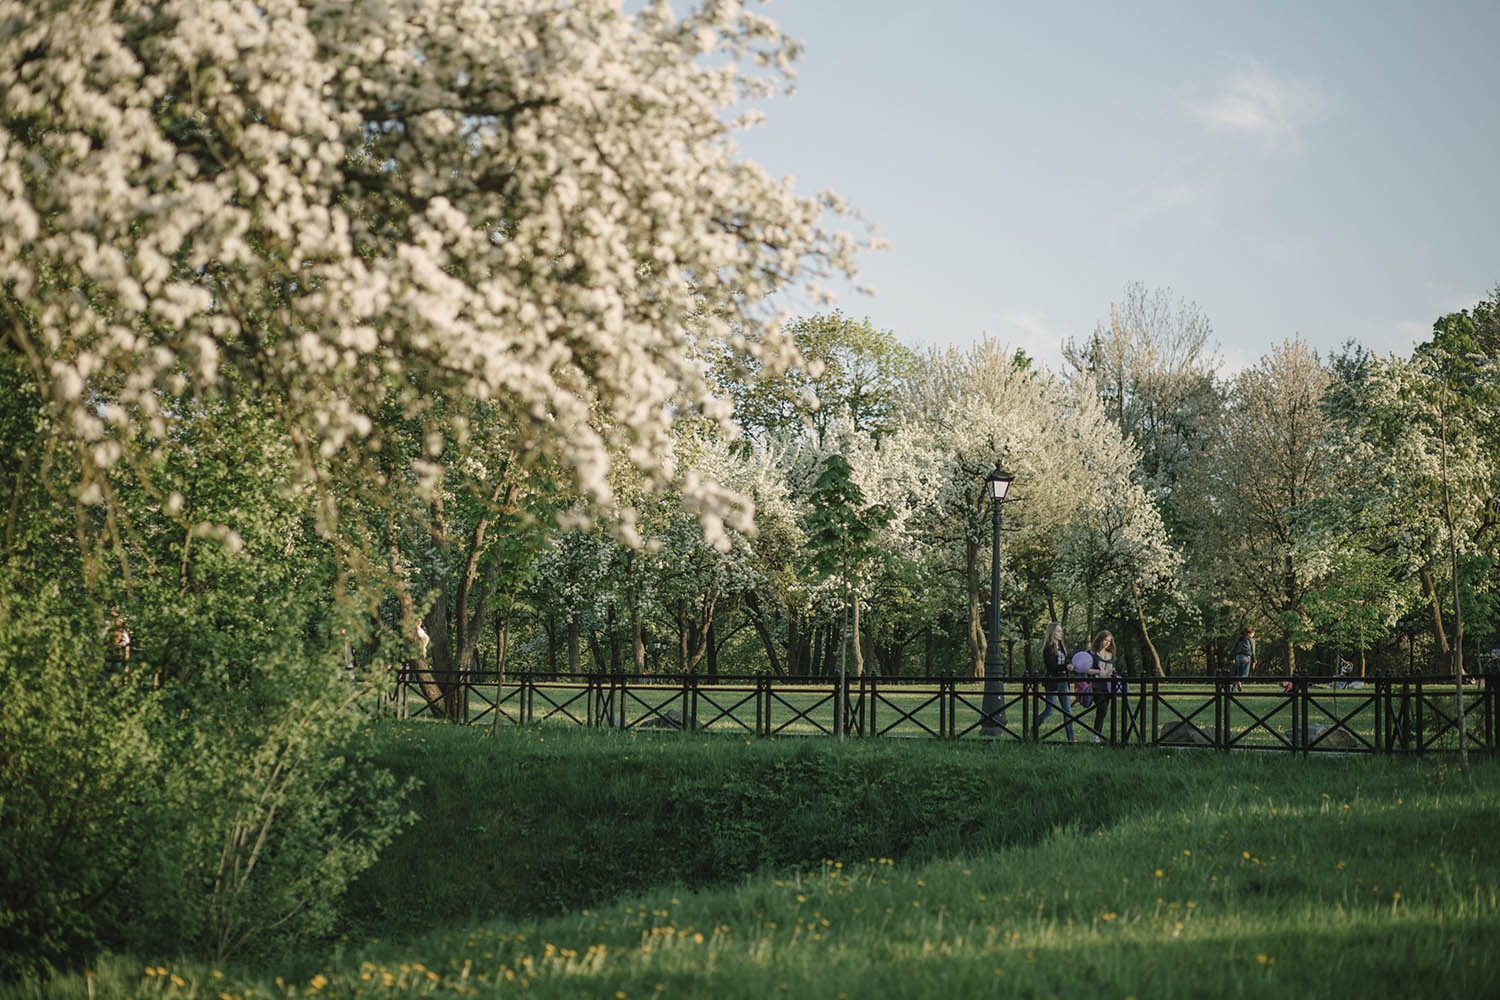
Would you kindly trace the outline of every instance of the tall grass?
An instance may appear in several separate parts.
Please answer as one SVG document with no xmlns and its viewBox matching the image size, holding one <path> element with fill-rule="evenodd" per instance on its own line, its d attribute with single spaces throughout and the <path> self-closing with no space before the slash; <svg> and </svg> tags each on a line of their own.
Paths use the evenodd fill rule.
<svg viewBox="0 0 1500 1000">
<path fill-rule="evenodd" d="M 746 740 L 565 730 L 502 732 L 493 737 L 455 728 L 409 724 L 372 732 L 388 761 L 424 778 L 423 821 L 401 838 L 351 895 L 345 942 L 238 970 L 136 955 L 96 962 L 90 975 L 6 995 L 94 996 L 318 996 L 513 995 L 572 997 L 959 996 L 1492 996 L 1500 985 L 1500 858 L 1500 764 L 1484 758 L 1466 778 L 1440 759 L 1322 758 L 906 741 Z"/>
</svg>

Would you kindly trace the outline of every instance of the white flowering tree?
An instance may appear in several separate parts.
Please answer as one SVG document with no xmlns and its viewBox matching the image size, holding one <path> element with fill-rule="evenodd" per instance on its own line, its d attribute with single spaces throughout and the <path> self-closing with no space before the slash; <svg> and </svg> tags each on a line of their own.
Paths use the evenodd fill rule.
<svg viewBox="0 0 1500 1000">
<path fill-rule="evenodd" d="M 609 0 L 434 0 L 329 4 L 292 0 L 6 3 L 0 4 L 0 281 L 8 347 L 21 352 L 81 452 L 84 500 L 99 498 L 98 479 L 186 393 L 222 389 L 237 378 L 275 396 L 304 474 L 363 464 L 383 447 L 382 404 L 434 421 L 433 398 L 491 400 L 529 446 L 558 464 L 595 506 L 611 506 L 607 469 L 619 454 L 661 480 L 690 484 L 665 458 L 674 406 L 724 416 L 687 351 L 689 326 L 726 339 L 775 372 L 795 353 L 758 303 L 790 282 L 850 268 L 855 241 L 822 226 L 827 201 L 804 199 L 736 155 L 727 110 L 784 82 L 795 47 L 767 21 L 733 0 L 715 0 L 677 20 L 662 2 L 629 17 Z M 439 442 L 414 467 L 431 485 Z"/>
<path fill-rule="evenodd" d="M 118 598 L 127 617 L 175 581 L 255 578 L 255 572 L 213 576 L 221 558 L 274 559 L 277 518 L 296 522 L 296 539 L 328 563 L 298 591 L 300 621 L 286 621 L 277 656 L 263 655 L 254 594 L 243 592 L 232 610 L 238 654 L 251 678 L 228 678 L 229 695 L 271 683 L 288 658 L 319 663 L 323 649 L 292 650 L 313 637 L 342 646 L 333 622 L 358 630 L 394 582 L 447 580 L 476 599 L 461 604 L 452 637 L 462 663 L 496 586 L 489 544 L 500 533 L 514 461 L 547 471 L 562 492 L 637 540 L 611 488 L 611 469 L 632 466 L 649 485 L 675 486 L 710 538 L 748 522 L 749 506 L 708 478 L 674 462 L 673 419 L 695 414 L 724 423 L 730 410 L 706 386 L 694 342 L 721 341 L 773 374 L 796 358 L 765 297 L 788 286 L 851 270 L 857 242 L 824 221 L 841 206 L 802 196 L 739 157 L 733 132 L 754 119 L 747 105 L 788 81 L 796 45 L 736 0 L 712 0 L 675 18 L 664 2 L 628 14 L 609 0 L 0 0 L 0 350 L 13 410 L 11 422 L 47 445 L 22 457 L 45 483 L 8 536 L 4 584 L 25 594 L 33 571 L 21 542 L 43 536 L 40 525 L 65 525 L 71 545 L 54 547 L 49 577 L 63 592 L 39 596 L 98 620 Z M 223 771 L 178 789 L 179 799 L 221 799 L 220 787 L 249 789 L 222 815 L 204 813 L 206 828 L 178 869 L 192 874 L 222 863 L 242 875 L 316 843 L 276 847 L 290 810 L 276 807 L 327 770 L 304 765 L 334 753 L 318 695 L 271 701 L 225 696 L 225 687 L 164 682 L 160 698 L 219 694 L 221 714 L 170 714 L 210 722 L 249 744 L 220 758 Z M 233 951 L 252 931 L 234 900 L 266 890 L 253 880 L 211 886 L 211 901 L 174 908 L 182 940 Z M 202 429 L 235 443 L 258 505 L 204 502 L 195 492 L 211 483 L 233 481 L 188 444 Z M 463 540 L 428 567 L 401 548 L 397 528 Z M 334 898 L 355 862 L 307 891 Z M 226 626 L 206 610 L 180 630 L 208 632 Z M 470 459 L 483 467 L 479 482 L 455 489 Z M 190 747 L 195 737 L 164 728 L 153 737 Z M 504 445 L 479 453 L 465 443 L 485 434 Z M 17 673 L 37 692 L 58 679 Z M 420 599 L 402 609 L 407 620 L 431 611 Z M 165 742 L 140 759 L 171 760 Z M 24 657 L 53 671 L 62 660 Z"/>
<path fill-rule="evenodd" d="M 991 513 L 983 482 L 998 458 L 1016 478 L 1005 509 L 1003 549 L 1008 554 L 1029 546 L 1056 529 L 1076 504 L 1080 469 L 1066 458 L 1072 433 L 1066 425 L 1067 407 L 1059 385 L 997 341 L 987 338 L 967 351 L 952 349 L 930 355 L 913 381 L 905 433 L 920 437 L 931 454 L 927 481 L 931 483 L 930 504 L 919 517 L 920 528 L 942 547 L 950 581 L 965 595 L 971 667 L 976 675 L 982 672 L 987 641 L 982 602 L 991 573 L 983 557 L 990 547 Z M 1017 591 L 1016 563 L 1008 557 L 1002 567 L 1002 585 Z"/>
</svg>

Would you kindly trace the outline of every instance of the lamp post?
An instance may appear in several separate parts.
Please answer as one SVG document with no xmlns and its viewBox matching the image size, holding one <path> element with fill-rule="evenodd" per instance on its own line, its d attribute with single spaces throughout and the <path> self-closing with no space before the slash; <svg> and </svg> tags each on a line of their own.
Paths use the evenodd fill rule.
<svg viewBox="0 0 1500 1000">
<path fill-rule="evenodd" d="M 985 481 L 987 494 L 992 501 L 992 563 L 989 624 L 984 669 L 985 676 L 982 703 L 981 732 L 992 735 L 1000 733 L 1004 721 L 1003 704 L 1003 666 L 1000 649 L 1000 614 L 999 610 L 1001 505 L 1005 499 L 1013 479 L 1012 475 L 1002 469 L 1001 461 L 997 459 L 995 467 L 987 476 Z"/>
</svg>

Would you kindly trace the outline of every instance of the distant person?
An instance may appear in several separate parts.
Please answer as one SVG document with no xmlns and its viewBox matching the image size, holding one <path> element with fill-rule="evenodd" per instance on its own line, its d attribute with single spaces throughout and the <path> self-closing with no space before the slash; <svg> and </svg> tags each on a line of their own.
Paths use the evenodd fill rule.
<svg viewBox="0 0 1500 1000">
<path fill-rule="evenodd" d="M 1082 708 L 1094 706 L 1095 716 L 1091 741 L 1101 743 L 1107 708 L 1116 683 L 1111 679 L 1115 672 L 1115 646 L 1112 633 L 1103 629 L 1095 637 L 1089 648 L 1076 652 L 1071 661 L 1073 672 L 1077 677 L 1090 679 L 1077 681 L 1080 694 L 1079 703 Z"/>
<path fill-rule="evenodd" d="M 1255 629 L 1251 626 L 1246 626 L 1232 648 L 1231 653 L 1235 668 L 1234 692 L 1243 692 L 1243 682 L 1248 677 L 1256 664 Z"/>
<path fill-rule="evenodd" d="M 111 608 L 109 624 L 107 628 L 105 658 L 106 672 L 111 675 L 128 671 L 131 652 L 131 635 L 122 616 L 117 608 Z"/>
<path fill-rule="evenodd" d="M 1364 687 L 1364 681 L 1354 676 L 1354 666 L 1351 661 L 1340 659 L 1338 677 L 1332 686 L 1336 689 L 1356 689 Z"/>
<path fill-rule="evenodd" d="M 1073 726 L 1073 715 L 1070 708 L 1069 669 L 1069 657 L 1065 644 L 1062 624 L 1052 622 L 1048 627 L 1042 653 L 1042 661 L 1045 675 L 1044 686 L 1045 708 L 1038 718 L 1038 727 L 1045 722 L 1056 706 L 1063 714 L 1067 742 L 1076 742 Z"/>
</svg>

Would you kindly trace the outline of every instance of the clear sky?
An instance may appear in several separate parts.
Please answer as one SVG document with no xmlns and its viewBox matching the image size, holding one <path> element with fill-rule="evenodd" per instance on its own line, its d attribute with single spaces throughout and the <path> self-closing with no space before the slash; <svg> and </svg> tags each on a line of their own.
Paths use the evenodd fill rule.
<svg viewBox="0 0 1500 1000">
<path fill-rule="evenodd" d="M 1379 353 L 1407 354 L 1440 314 L 1473 305 L 1500 283 L 1500 0 L 1389 2 L 983 2 L 976 0 L 776 0 L 760 8 L 805 45 L 795 94 L 762 105 L 768 122 L 741 137 L 741 150 L 777 175 L 793 175 L 800 194 L 833 189 L 860 209 L 892 248 L 864 258 L 862 280 L 876 290 L 874 299 L 840 291 L 838 306 L 915 345 L 971 344 L 985 331 L 1057 368 L 1061 338 L 1088 334 L 1133 280 L 1193 302 L 1211 319 L 1227 372 L 1253 363 L 1275 343 L 1298 334 L 1325 355 L 1352 337 Z M 807 302 L 787 302 L 795 313 L 813 310 Z"/>
</svg>

